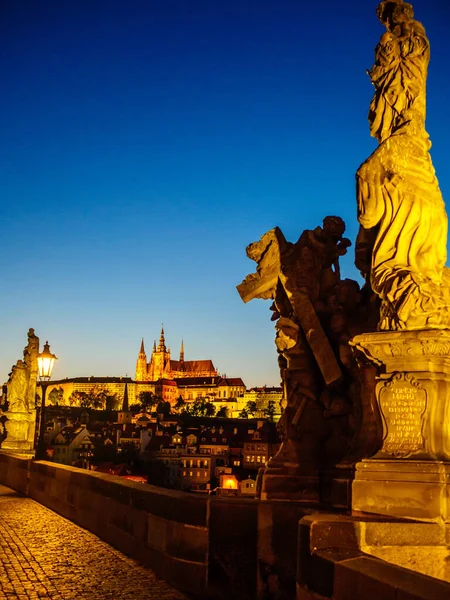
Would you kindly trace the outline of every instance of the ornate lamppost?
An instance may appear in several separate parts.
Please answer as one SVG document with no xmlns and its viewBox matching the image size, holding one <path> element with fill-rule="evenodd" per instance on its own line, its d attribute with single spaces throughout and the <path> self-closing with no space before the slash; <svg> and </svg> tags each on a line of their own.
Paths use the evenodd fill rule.
<svg viewBox="0 0 450 600">
<path fill-rule="evenodd" d="M 39 430 L 39 436 L 35 454 L 35 458 L 38 460 L 46 460 L 46 446 L 44 437 L 45 429 L 45 409 L 46 391 L 49 384 L 55 361 L 57 357 L 51 353 L 49 345 L 47 340 L 44 346 L 43 352 L 40 353 L 37 358 L 40 383 L 42 390 L 42 395 Z"/>
</svg>

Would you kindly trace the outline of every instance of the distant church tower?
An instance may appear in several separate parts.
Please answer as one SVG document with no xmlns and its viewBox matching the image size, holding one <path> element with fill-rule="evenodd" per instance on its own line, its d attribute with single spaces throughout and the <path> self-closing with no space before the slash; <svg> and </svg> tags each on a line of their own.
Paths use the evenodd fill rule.
<svg viewBox="0 0 450 600">
<path fill-rule="evenodd" d="M 144 339 L 142 339 L 140 350 L 136 364 L 135 381 L 148 381 L 149 379 L 147 372 L 147 360 L 144 347 Z"/>
<path fill-rule="evenodd" d="M 118 412 L 118 423 L 124 425 L 132 422 L 132 416 L 129 410 L 128 394 L 128 390 L 127 383 L 125 383 L 123 405 L 122 410 Z"/>
<path fill-rule="evenodd" d="M 156 381 L 160 379 L 167 378 L 170 376 L 170 348 L 168 351 L 166 348 L 164 334 L 164 329 L 162 326 L 158 348 L 155 343 L 151 359 L 148 370 L 148 380 L 152 381 Z"/>
</svg>

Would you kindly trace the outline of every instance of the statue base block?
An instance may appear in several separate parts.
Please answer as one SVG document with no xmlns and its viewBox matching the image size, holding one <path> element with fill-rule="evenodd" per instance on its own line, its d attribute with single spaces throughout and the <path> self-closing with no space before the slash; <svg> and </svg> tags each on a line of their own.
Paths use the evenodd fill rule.
<svg viewBox="0 0 450 600">
<path fill-rule="evenodd" d="M 289 500 L 302 504 L 318 504 L 333 508 L 346 510 L 351 509 L 351 487 L 354 476 L 354 468 L 347 466 L 338 466 L 332 469 L 320 470 L 306 470 L 274 468 L 269 467 L 262 473 L 261 500 Z"/>
<path fill-rule="evenodd" d="M 429 461 L 393 460 L 378 460 L 364 460 L 356 465 L 356 471 L 352 492 L 352 507 L 354 511 L 394 517 L 433 522 L 450 523 L 450 462 Z"/>
<path fill-rule="evenodd" d="M 310 472 L 298 472 L 298 469 L 290 469 L 272 468 L 268 467 L 264 472 L 262 477 L 261 500 L 290 500 L 294 502 L 307 503 L 320 503 L 320 479 L 318 471 L 314 470 Z"/>
</svg>

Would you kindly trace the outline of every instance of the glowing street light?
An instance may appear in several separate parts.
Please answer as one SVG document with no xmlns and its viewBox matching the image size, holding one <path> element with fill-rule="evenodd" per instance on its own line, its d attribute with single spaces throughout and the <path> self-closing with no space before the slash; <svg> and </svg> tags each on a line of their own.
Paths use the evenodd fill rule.
<svg viewBox="0 0 450 600">
<path fill-rule="evenodd" d="M 55 355 L 51 353 L 49 345 L 47 340 L 44 346 L 44 350 L 39 354 L 37 358 L 38 362 L 38 366 L 39 376 L 42 381 L 46 381 L 50 380 L 54 365 L 55 361 L 57 358 Z"/>
<path fill-rule="evenodd" d="M 40 416 L 39 437 L 35 454 L 35 458 L 39 460 L 46 460 L 46 449 L 44 436 L 45 432 L 45 409 L 46 391 L 49 384 L 55 362 L 58 358 L 50 352 L 48 341 L 47 341 L 44 346 L 43 352 L 39 353 L 37 358 L 38 364 L 38 370 L 41 384 L 42 394 L 42 398 Z"/>
</svg>

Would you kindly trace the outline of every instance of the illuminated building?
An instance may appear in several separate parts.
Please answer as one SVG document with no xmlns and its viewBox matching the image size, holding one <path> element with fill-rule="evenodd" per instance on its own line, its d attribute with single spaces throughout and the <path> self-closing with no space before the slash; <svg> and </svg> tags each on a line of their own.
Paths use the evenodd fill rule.
<svg viewBox="0 0 450 600">
<path fill-rule="evenodd" d="M 136 366 L 135 381 L 156 381 L 162 379 L 167 379 L 213 377 L 217 377 L 218 373 L 211 359 L 186 361 L 184 359 L 184 344 L 182 341 L 179 360 L 175 360 L 171 359 L 171 350 L 166 348 L 164 333 L 164 329 L 162 327 L 158 346 L 154 343 L 150 362 L 147 363 L 147 359 L 144 346 L 144 340 L 142 340 Z"/>
<path fill-rule="evenodd" d="M 59 463 L 67 465 L 71 465 L 79 459 L 83 455 L 87 455 L 92 448 L 93 444 L 88 430 L 84 424 L 79 426 L 66 426 L 57 434 L 52 444 L 54 450 L 53 461 Z"/>
</svg>

